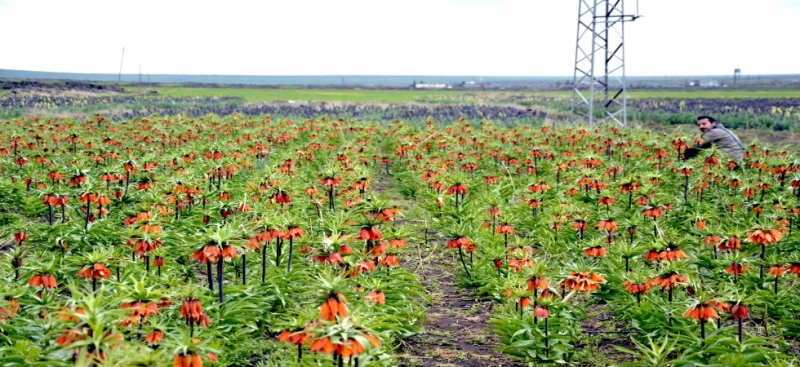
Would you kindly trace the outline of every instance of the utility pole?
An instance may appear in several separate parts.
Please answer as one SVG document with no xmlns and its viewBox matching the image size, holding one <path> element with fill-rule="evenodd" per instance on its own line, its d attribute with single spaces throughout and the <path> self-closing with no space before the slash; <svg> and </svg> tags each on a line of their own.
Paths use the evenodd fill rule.
<svg viewBox="0 0 800 367">
<path fill-rule="evenodd" d="M 585 124 L 592 129 L 598 124 L 612 120 L 622 127 L 627 126 L 624 37 L 624 26 L 626 22 L 633 21 L 640 17 L 637 0 L 635 14 L 627 14 L 624 9 L 625 0 L 579 0 L 579 5 L 574 74 L 573 81 L 572 111 L 571 122 L 577 124 Z M 601 117 L 598 112 L 602 111 Z"/>
<path fill-rule="evenodd" d="M 121 81 L 121 76 L 124 59 L 124 53 L 125 49 L 123 46 L 122 53 L 122 54 L 120 66 L 118 77 L 117 83 Z"/>
</svg>

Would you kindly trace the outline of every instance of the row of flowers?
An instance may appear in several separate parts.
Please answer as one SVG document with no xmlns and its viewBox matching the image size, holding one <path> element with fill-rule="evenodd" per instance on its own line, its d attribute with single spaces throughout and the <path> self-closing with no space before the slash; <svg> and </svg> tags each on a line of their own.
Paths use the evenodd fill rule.
<svg viewBox="0 0 800 367">
<path fill-rule="evenodd" d="M 2 122 L 9 128 L 0 132 L 0 238 L 3 244 L 0 293 L 0 353 L 13 365 L 163 365 L 170 360 L 175 366 L 248 365 L 260 363 L 299 364 L 322 359 L 365 365 L 394 365 L 397 360 L 391 349 L 395 340 L 418 332 L 424 294 L 416 276 L 400 266 L 412 234 L 397 220 L 404 214 L 390 199 L 371 188 L 383 168 L 378 126 L 326 119 L 299 121 L 234 116 L 225 117 L 140 119 L 114 122 L 99 116 L 89 121 L 27 119 Z M 284 353 L 290 345 L 297 353 Z M 357 139 L 343 140 L 344 133 Z"/>
<path fill-rule="evenodd" d="M 700 341 L 702 347 L 686 357 L 696 363 L 711 363 L 713 358 L 732 358 L 753 350 L 745 348 L 712 348 L 725 337 L 747 346 L 748 328 L 760 356 L 774 364 L 787 358 L 774 340 L 795 344 L 797 305 L 800 296 L 795 287 L 800 270 L 797 230 L 800 211 L 800 166 L 791 152 L 750 145 L 744 161 L 733 161 L 713 148 L 695 160 L 683 160 L 682 154 L 697 138 L 607 127 L 596 131 L 523 127 L 509 130 L 486 124 L 477 127 L 463 122 L 442 129 L 432 126 L 420 131 L 404 131 L 395 146 L 398 161 L 394 165 L 405 192 L 412 193 L 433 220 L 430 229 L 439 233 L 460 264 L 463 285 L 499 302 L 493 321 L 509 353 L 534 363 L 570 363 L 588 325 L 581 321 L 596 312 L 607 312 L 640 344 L 645 335 L 684 340 L 677 348 L 681 354 Z M 714 341 L 707 341 L 707 327 L 716 319 Z M 735 320 L 733 331 L 724 327 L 724 318 Z"/>
</svg>

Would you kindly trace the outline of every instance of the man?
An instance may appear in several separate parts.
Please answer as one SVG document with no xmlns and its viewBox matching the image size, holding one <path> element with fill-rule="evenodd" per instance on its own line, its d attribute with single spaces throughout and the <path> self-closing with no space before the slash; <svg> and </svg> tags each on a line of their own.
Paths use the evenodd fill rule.
<svg viewBox="0 0 800 367">
<path fill-rule="evenodd" d="M 684 154 L 684 159 L 689 159 L 699 154 L 700 150 L 709 148 L 713 145 L 715 145 L 729 156 L 737 160 L 743 159 L 745 149 L 740 140 L 735 134 L 716 121 L 713 117 L 707 116 L 699 116 L 697 119 L 697 127 L 701 130 L 704 143 L 695 148 L 687 149 Z"/>
</svg>

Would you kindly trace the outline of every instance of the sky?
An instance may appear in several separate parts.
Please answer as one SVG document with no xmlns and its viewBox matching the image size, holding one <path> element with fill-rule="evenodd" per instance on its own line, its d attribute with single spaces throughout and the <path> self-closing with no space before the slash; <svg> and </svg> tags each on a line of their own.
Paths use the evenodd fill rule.
<svg viewBox="0 0 800 367">
<path fill-rule="evenodd" d="M 0 0 L 0 69 L 115 74 L 121 70 L 126 74 L 157 74 L 280 75 L 442 75 L 487 76 L 570 76 L 574 73 L 579 0 L 133 0 Z M 625 63 L 627 76 L 728 75 L 740 67 L 742 75 L 800 74 L 800 0 L 638 0 L 625 0 L 626 13 L 637 13 L 642 17 L 625 25 Z"/>
</svg>

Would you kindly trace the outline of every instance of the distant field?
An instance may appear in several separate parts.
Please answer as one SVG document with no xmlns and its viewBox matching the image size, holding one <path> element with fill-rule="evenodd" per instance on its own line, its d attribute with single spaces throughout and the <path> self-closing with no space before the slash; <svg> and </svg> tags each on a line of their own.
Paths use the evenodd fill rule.
<svg viewBox="0 0 800 367">
<path fill-rule="evenodd" d="M 411 102 L 419 98 L 455 96 L 466 93 L 462 91 L 442 90 L 428 90 L 424 91 L 410 90 L 370 90 L 348 89 L 337 90 L 333 89 L 306 89 L 292 88 L 272 89 L 250 88 L 197 88 L 175 87 L 161 87 L 155 88 L 161 97 L 211 97 L 215 96 L 240 97 L 248 101 L 270 101 L 281 100 L 318 101 L 331 102 L 335 101 L 348 102 L 355 102 L 396 103 Z M 135 92 L 139 88 L 127 88 Z"/>
<path fill-rule="evenodd" d="M 571 97 L 571 91 L 474 91 L 452 90 L 403 90 L 325 89 L 284 88 L 278 89 L 244 88 L 227 87 L 223 88 L 205 87 L 198 88 L 178 86 L 154 87 L 162 97 L 210 97 L 217 96 L 240 97 L 247 101 L 264 101 L 289 100 L 334 102 L 332 101 L 351 102 L 400 103 L 416 101 L 422 99 L 438 98 L 445 99 L 456 96 L 484 94 L 488 95 L 507 94 L 541 95 L 567 98 Z M 759 98 L 800 98 L 800 90 L 787 89 L 755 90 L 727 89 L 729 90 L 651 90 L 629 91 L 629 98 L 744 98 L 748 99 Z M 146 88 L 132 87 L 127 88 L 135 93 Z"/>
<path fill-rule="evenodd" d="M 649 90 L 629 91 L 628 95 L 632 98 L 683 98 L 687 99 L 698 98 L 741 98 L 745 99 L 766 98 L 800 98 L 800 90 L 794 89 L 774 89 L 755 90 L 737 89 L 725 89 L 703 90 L 699 89 L 689 90 Z"/>
</svg>

